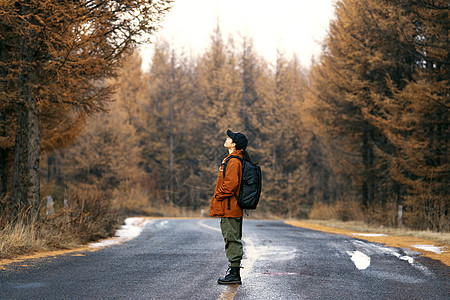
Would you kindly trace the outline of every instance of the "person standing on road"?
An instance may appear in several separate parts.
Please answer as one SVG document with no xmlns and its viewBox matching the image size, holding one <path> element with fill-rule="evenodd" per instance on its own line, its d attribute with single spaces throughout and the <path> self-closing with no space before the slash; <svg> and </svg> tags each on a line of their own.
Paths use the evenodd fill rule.
<svg viewBox="0 0 450 300">
<path fill-rule="evenodd" d="M 237 199 L 241 185 L 242 173 L 242 161 L 237 158 L 231 158 L 231 156 L 238 156 L 244 159 L 251 161 L 246 149 L 248 142 L 247 136 L 239 132 L 233 132 L 228 129 L 227 132 L 228 137 L 223 146 L 228 149 L 229 155 L 223 160 L 219 169 L 219 173 L 213 197 L 211 201 L 211 207 L 209 215 L 213 217 L 221 217 L 220 225 L 225 244 L 225 252 L 230 265 L 226 276 L 218 279 L 218 284 L 241 284 L 240 270 L 242 257 L 243 257 L 242 232 L 243 210 L 238 206 Z M 222 176 L 225 168 L 225 176 Z"/>
</svg>

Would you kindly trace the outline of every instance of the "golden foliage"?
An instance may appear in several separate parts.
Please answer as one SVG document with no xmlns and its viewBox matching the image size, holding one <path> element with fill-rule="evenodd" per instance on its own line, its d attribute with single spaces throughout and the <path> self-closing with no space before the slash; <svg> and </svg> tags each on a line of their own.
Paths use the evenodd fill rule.
<svg viewBox="0 0 450 300">
<path fill-rule="evenodd" d="M 141 70 L 139 57 L 133 56 L 124 64 L 114 84 L 117 88 L 116 102 L 108 105 L 109 112 L 87 121 L 84 131 L 74 145 L 59 153 L 54 166 L 61 171 L 60 184 L 89 183 L 110 194 L 115 207 L 130 212 L 143 212 L 151 214 L 183 214 L 185 209 L 200 210 L 208 205 L 217 173 L 217 163 L 227 154 L 222 146 L 227 128 L 245 132 L 249 138 L 249 153 L 262 165 L 264 176 L 263 197 L 259 208 L 265 213 L 293 217 L 306 216 L 305 210 L 312 206 L 310 218 L 334 218 L 342 220 L 365 220 L 370 223 L 396 226 L 398 204 L 405 206 L 404 224 L 411 227 L 448 230 L 445 220 L 448 216 L 448 139 L 448 109 L 446 67 L 442 62 L 446 52 L 436 45 L 422 44 L 422 27 L 412 21 L 414 15 L 426 24 L 424 33 L 442 37 L 438 13 L 408 2 L 343 0 L 337 4 L 336 17 L 331 24 L 330 33 L 324 43 L 324 52 L 308 71 L 295 58 L 287 59 L 281 54 L 272 70 L 254 51 L 246 38 L 241 45 L 222 39 L 219 26 L 211 37 L 210 45 L 203 55 L 193 59 L 173 49 L 165 42 L 157 41 L 148 73 Z M 423 47 L 431 49 L 425 56 Z"/>
<path fill-rule="evenodd" d="M 318 63 L 313 66 L 310 74 L 311 88 L 306 99 L 306 106 L 312 117 L 308 119 L 314 127 L 314 131 L 325 146 L 330 163 L 334 171 L 348 176 L 360 191 L 359 195 L 365 208 L 369 208 L 375 219 L 384 219 L 384 223 L 395 224 L 393 216 L 399 204 L 404 204 L 409 226 L 422 229 L 448 230 L 448 225 L 440 220 L 448 219 L 449 204 L 448 197 L 449 172 L 448 153 L 449 114 L 448 83 L 448 37 L 445 21 L 449 16 L 444 1 L 422 2 L 400 1 L 344 0 L 337 3 L 335 20 L 330 24 L 330 33 L 324 43 L 324 51 Z M 380 214 L 383 210 L 390 211 L 386 214 Z"/>
<path fill-rule="evenodd" d="M 11 200 L 9 204 L 9 210 L 13 216 L 26 207 L 31 207 L 30 213 L 38 211 L 39 201 L 39 165 L 41 150 L 48 151 L 66 146 L 74 141 L 81 129 L 86 116 L 105 110 L 113 95 L 113 86 L 107 79 L 115 77 L 119 66 L 125 55 L 154 31 L 164 12 L 170 8 L 171 0 L 143 1 L 51 1 L 47 0 L 13 1 L 7 0 L 1 2 L 0 11 L 0 98 L 1 141 L 0 148 L 8 150 L 0 152 L 0 165 L 3 170 L 0 174 L 1 189 L 0 193 L 11 190 Z M 7 181 L 12 176 L 12 185 Z M 14 163 L 9 162 L 14 156 Z"/>
</svg>

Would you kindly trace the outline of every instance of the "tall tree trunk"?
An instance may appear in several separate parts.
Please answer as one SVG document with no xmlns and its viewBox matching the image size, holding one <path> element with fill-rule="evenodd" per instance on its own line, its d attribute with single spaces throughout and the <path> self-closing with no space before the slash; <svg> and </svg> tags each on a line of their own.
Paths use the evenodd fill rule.
<svg viewBox="0 0 450 300">
<path fill-rule="evenodd" d="M 0 148 L 0 200 L 5 196 L 8 191 L 8 186 L 11 176 L 10 177 L 11 158 L 12 150 L 8 145 L 4 148 Z M 6 116 L 7 112 L 0 112 L 0 119 L 1 117 L 0 125 L 1 123 L 0 130 L 0 137 L 4 138 L 8 138 L 8 133 L 6 128 L 7 120 Z M 3 212 L 3 202 L 1 202 L 0 207 L 0 212 Z"/>
<path fill-rule="evenodd" d="M 247 78 L 247 52 L 246 39 L 244 38 L 243 50 L 242 63 L 242 95 L 241 108 L 242 126 L 242 130 L 245 132 L 247 128 L 246 112 L 245 109 L 246 109 L 247 87 L 246 76 Z"/>
<path fill-rule="evenodd" d="M 374 159 L 373 154 L 371 143 L 373 134 L 367 123 L 364 126 L 362 138 L 362 159 L 363 165 L 362 188 L 362 203 L 363 207 L 368 207 L 369 204 L 373 203 L 374 197 L 374 189 L 375 185 L 373 173 L 373 163 Z"/>
<path fill-rule="evenodd" d="M 12 150 L 9 145 L 3 145 L 4 148 L 0 147 L 0 213 L 3 214 L 5 213 L 6 204 L 2 201 L 8 191 L 8 184 L 10 184 L 10 180 L 11 176 L 10 171 Z M 10 134 L 10 125 L 7 116 L 10 112 L 3 105 L 7 106 L 4 102 L 0 107 L 0 138 L 8 138 Z M 7 48 L 3 44 L 0 48 L 0 61 L 6 64 L 10 58 Z M 3 67 L 0 71 L 0 76 L 5 79 L 8 74 L 7 69 Z M 0 89 L 7 93 L 7 85 L 3 80 Z"/>
<path fill-rule="evenodd" d="M 9 173 L 9 167 L 11 165 L 7 162 L 9 162 L 9 156 L 11 151 L 8 147 L 8 149 L 2 149 L 1 147 L 0 152 L 0 198 L 4 195 L 5 195 L 8 190 L 8 179 L 10 174 Z"/>
<path fill-rule="evenodd" d="M 39 172 L 41 148 L 41 141 L 39 121 L 39 110 L 34 86 L 36 79 L 34 68 L 29 66 L 33 65 L 34 54 L 33 47 L 25 43 L 25 38 L 22 38 L 21 47 L 21 60 L 23 64 L 19 75 L 18 86 L 18 91 L 19 99 L 17 99 L 16 109 L 17 121 L 14 157 L 12 194 L 10 201 L 10 214 L 11 218 L 22 217 L 29 220 L 34 217 L 39 218 L 40 192 L 40 178 Z M 35 33 L 30 32 L 31 39 L 37 40 Z"/>
<path fill-rule="evenodd" d="M 11 151 L 12 150 L 8 148 L 6 149 L 0 148 L 0 215 L 1 213 L 3 215 L 7 213 L 7 207 L 6 203 L 2 201 L 3 199 L 6 195 L 8 191 L 8 187 L 10 175 L 10 164 L 9 159 Z"/>
<path fill-rule="evenodd" d="M 13 179 L 13 183 L 11 203 L 11 216 L 14 217 L 23 211 L 29 211 L 28 215 L 36 216 L 39 210 L 40 198 L 40 187 L 39 168 L 41 147 L 40 142 L 39 113 L 36 99 L 31 93 L 29 86 L 22 91 L 24 99 L 26 103 L 17 105 L 17 123 Z"/>
<path fill-rule="evenodd" d="M 169 107 L 169 122 L 170 120 L 169 127 L 169 171 L 170 175 L 169 184 L 169 199 L 172 204 L 174 200 L 174 183 L 176 179 L 174 171 L 174 95 L 175 73 L 175 54 L 172 48 L 171 57 L 171 63 L 170 86 L 170 94 L 169 98 L 170 102 Z"/>
</svg>

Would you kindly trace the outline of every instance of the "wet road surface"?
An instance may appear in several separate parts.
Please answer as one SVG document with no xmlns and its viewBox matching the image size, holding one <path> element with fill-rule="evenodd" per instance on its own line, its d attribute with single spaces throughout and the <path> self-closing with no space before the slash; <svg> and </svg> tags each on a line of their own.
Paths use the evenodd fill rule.
<svg viewBox="0 0 450 300">
<path fill-rule="evenodd" d="M 49 258 L 32 260 L 8 265 L 0 273 L 0 299 L 308 299 L 450 299 L 450 268 L 430 259 L 418 257 L 418 253 L 407 250 L 392 248 L 344 236 L 324 233 L 291 226 L 279 221 L 244 220 L 244 255 L 241 286 L 223 286 L 217 284 L 217 278 L 225 274 L 228 265 L 224 252 L 224 245 L 219 229 L 219 219 L 157 219 L 149 222 L 138 237 L 123 244 L 104 248 L 95 252 L 84 252 Z"/>
</svg>

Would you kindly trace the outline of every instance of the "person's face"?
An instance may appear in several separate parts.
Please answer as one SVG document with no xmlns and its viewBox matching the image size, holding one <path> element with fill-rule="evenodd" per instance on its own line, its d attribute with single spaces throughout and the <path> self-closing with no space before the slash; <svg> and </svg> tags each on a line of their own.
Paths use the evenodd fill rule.
<svg viewBox="0 0 450 300">
<path fill-rule="evenodd" d="M 228 149 L 234 147 L 235 145 L 230 137 L 227 137 L 226 142 L 225 140 L 224 147 L 226 147 Z"/>
</svg>

